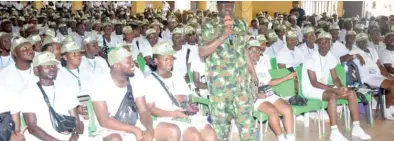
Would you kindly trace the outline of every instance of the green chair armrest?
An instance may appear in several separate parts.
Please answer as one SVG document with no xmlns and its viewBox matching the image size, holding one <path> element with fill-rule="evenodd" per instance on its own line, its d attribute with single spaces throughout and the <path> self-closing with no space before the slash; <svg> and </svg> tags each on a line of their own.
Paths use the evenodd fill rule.
<svg viewBox="0 0 394 141">
<path fill-rule="evenodd" d="M 206 105 L 210 105 L 210 103 L 209 99 L 200 97 L 192 97 L 192 102 L 194 103 L 198 103 Z"/>
</svg>

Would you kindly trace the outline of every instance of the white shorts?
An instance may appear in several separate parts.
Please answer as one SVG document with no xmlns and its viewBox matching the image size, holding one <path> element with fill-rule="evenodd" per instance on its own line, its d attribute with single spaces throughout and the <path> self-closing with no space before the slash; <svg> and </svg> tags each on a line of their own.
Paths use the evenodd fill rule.
<svg viewBox="0 0 394 141">
<path fill-rule="evenodd" d="M 259 106 L 263 103 L 266 102 L 271 102 L 269 103 L 273 104 L 279 99 L 280 99 L 282 98 L 277 95 L 274 94 L 270 96 L 265 98 L 266 99 L 257 99 L 254 104 L 254 110 L 257 111 Z"/>
<path fill-rule="evenodd" d="M 303 94 L 305 97 L 315 99 L 322 100 L 323 94 L 325 90 L 323 89 L 315 88 L 313 87 L 312 89 L 307 92 L 306 92 Z"/>
<path fill-rule="evenodd" d="M 158 116 L 157 121 L 162 122 L 171 123 L 177 125 L 180 129 L 182 133 L 183 135 L 183 133 L 187 128 L 194 127 L 198 130 L 200 130 L 204 129 L 206 125 L 210 125 L 211 124 L 207 121 L 207 117 L 205 116 L 197 115 L 193 115 L 195 116 L 190 116 L 191 120 L 191 123 L 184 122 L 180 121 L 173 120 L 173 118 L 169 117 L 159 117 Z"/>
<path fill-rule="evenodd" d="M 118 133 L 122 138 L 122 140 L 127 141 L 137 141 L 133 133 L 128 133 L 121 131 L 117 131 L 100 127 L 99 126 L 96 132 L 96 136 L 95 136 L 91 139 L 94 141 L 102 141 L 103 139 L 104 138 L 111 134 Z M 135 126 L 141 129 L 141 130 L 145 130 L 146 129 L 142 123 L 138 120 Z M 159 122 L 157 122 L 153 121 L 153 128 L 155 129 Z"/>
<path fill-rule="evenodd" d="M 373 87 L 380 87 L 382 83 L 385 79 L 386 79 L 388 78 L 379 74 L 373 74 L 366 76 L 363 80 L 363 82 L 368 84 L 369 85 Z"/>
</svg>

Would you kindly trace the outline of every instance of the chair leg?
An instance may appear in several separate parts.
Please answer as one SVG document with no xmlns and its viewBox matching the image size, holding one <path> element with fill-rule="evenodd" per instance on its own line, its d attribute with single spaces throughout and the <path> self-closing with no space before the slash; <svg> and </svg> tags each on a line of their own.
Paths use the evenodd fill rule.
<svg viewBox="0 0 394 141">
<path fill-rule="evenodd" d="M 324 138 L 325 135 L 325 126 L 324 113 L 325 111 L 323 107 L 321 114 L 320 113 L 321 117 L 320 117 L 322 121 L 322 134 Z"/>
<path fill-rule="evenodd" d="M 266 121 L 265 129 L 264 133 L 267 133 L 269 122 L 269 120 Z"/>
<path fill-rule="evenodd" d="M 294 113 L 293 115 L 293 119 L 294 123 L 293 121 L 293 126 L 294 130 L 293 128 L 294 135 L 295 140 L 296 138 L 296 124 L 295 120 L 296 122 L 296 117 Z"/>
<path fill-rule="evenodd" d="M 370 115 L 369 113 L 370 122 L 370 126 L 372 129 L 374 121 L 374 120 L 372 116 L 373 111 L 372 108 L 372 102 L 371 104 L 372 99 L 369 103 L 369 107 L 368 105 L 369 109 L 369 111 Z M 372 95 L 371 96 L 372 98 Z"/>
<path fill-rule="evenodd" d="M 379 95 L 379 99 L 380 109 L 382 120 L 385 120 L 385 112 L 384 114 L 385 110 L 384 112 L 385 108 L 385 104 L 384 106 L 385 101 L 383 93 L 384 93 L 384 90 L 380 90 Z"/>
<path fill-rule="evenodd" d="M 265 134 L 263 134 L 263 121 L 261 121 L 260 124 L 260 141 L 264 141 L 263 140 Z"/>
<path fill-rule="evenodd" d="M 318 123 L 318 127 L 319 139 L 323 138 L 322 137 L 321 126 L 320 119 L 319 115 L 320 117 L 320 110 L 317 111 L 318 119 L 317 117 Z"/>
<path fill-rule="evenodd" d="M 351 131 L 351 119 L 350 121 L 351 117 L 350 114 L 350 110 L 348 106 L 345 106 L 347 110 L 347 120 L 348 128 L 346 128 L 346 131 L 349 132 Z"/>
<path fill-rule="evenodd" d="M 342 105 L 342 106 L 344 113 L 345 129 L 349 128 L 348 127 L 347 120 L 347 114 L 346 107 Z"/>
</svg>

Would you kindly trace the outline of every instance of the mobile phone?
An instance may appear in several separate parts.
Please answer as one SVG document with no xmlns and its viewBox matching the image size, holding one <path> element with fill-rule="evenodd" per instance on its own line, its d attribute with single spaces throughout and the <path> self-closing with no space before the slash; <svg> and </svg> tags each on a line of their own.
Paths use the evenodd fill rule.
<svg viewBox="0 0 394 141">
<path fill-rule="evenodd" d="M 295 72 L 294 68 L 292 67 L 286 69 L 289 70 L 291 72 Z"/>
</svg>

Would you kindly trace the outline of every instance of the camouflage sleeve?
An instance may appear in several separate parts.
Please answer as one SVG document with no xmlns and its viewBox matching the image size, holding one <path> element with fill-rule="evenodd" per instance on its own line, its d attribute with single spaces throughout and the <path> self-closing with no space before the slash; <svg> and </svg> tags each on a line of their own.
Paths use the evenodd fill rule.
<svg viewBox="0 0 394 141">
<path fill-rule="evenodd" d="M 211 20 L 206 22 L 206 24 L 202 25 L 201 30 L 201 32 L 199 36 L 199 47 L 200 47 L 205 44 L 214 39 L 217 39 L 221 34 L 218 27 L 219 27 L 217 22 L 216 24 L 216 19 L 211 19 Z"/>
</svg>

